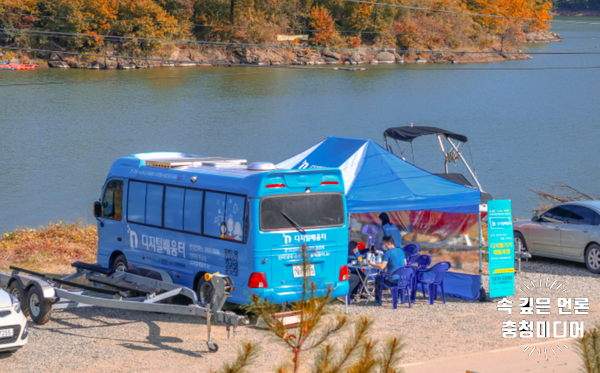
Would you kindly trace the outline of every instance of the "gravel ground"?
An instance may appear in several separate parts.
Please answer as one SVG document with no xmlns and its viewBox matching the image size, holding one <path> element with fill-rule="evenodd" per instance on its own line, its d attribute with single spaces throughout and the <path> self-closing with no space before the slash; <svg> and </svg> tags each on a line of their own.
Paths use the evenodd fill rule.
<svg viewBox="0 0 600 373">
<path fill-rule="evenodd" d="M 246 339 L 261 342 L 262 350 L 254 370 L 258 372 L 269 371 L 285 353 L 280 346 L 264 343 L 268 339 L 263 332 L 253 326 L 238 328 L 237 337 L 228 340 L 224 326 L 213 326 L 213 335 L 220 348 L 216 354 L 209 353 L 206 346 L 206 326 L 204 321 L 189 317 L 94 308 L 81 308 L 54 313 L 50 322 L 42 327 L 30 323 L 29 343 L 13 356 L 0 356 L 1 371 L 36 372 L 108 372 L 119 371 L 142 372 L 207 372 L 234 358 L 240 341 Z M 520 345 L 519 339 L 502 339 L 501 334 L 502 321 L 510 319 L 517 322 L 524 317 L 513 314 L 509 316 L 496 310 L 496 304 L 488 302 L 468 302 L 450 297 L 445 305 L 440 301 L 431 307 L 421 296 L 411 310 L 406 304 L 393 311 L 389 297 L 382 307 L 354 304 L 349 307 L 350 315 L 368 315 L 376 320 L 373 337 L 403 336 L 406 345 L 402 362 L 410 363 L 434 358 Z M 559 319 L 554 305 L 549 320 L 571 320 L 584 321 L 587 328 L 592 322 L 600 319 L 600 277 L 589 273 L 582 264 L 535 258 L 522 265 L 523 272 L 517 276 L 517 283 L 526 282 L 531 289 L 521 288 L 530 297 L 548 296 L 554 299 L 559 295 L 569 297 L 588 297 L 590 301 L 589 315 L 570 319 Z M 544 288 L 546 280 L 563 284 L 568 291 L 561 293 Z M 343 304 L 335 304 L 334 309 L 343 312 Z M 529 283 L 534 280 L 535 288 Z"/>
</svg>

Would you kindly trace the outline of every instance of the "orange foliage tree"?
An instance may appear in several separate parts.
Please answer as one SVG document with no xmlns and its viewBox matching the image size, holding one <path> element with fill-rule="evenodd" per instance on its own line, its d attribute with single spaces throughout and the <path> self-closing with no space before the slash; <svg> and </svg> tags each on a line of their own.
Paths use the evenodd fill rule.
<svg viewBox="0 0 600 373">
<path fill-rule="evenodd" d="M 335 23 L 328 9 L 321 5 L 315 5 L 308 16 L 310 21 L 309 22 L 311 29 L 319 31 L 313 31 L 312 40 L 312 44 L 320 46 L 330 46 L 339 42 L 339 36 L 336 32 L 335 27 Z"/>
</svg>

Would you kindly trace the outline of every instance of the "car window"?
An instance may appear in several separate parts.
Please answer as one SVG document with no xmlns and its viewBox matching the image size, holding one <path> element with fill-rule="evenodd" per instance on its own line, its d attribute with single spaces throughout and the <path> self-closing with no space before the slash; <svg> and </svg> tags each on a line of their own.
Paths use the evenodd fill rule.
<svg viewBox="0 0 600 373">
<path fill-rule="evenodd" d="M 566 219 L 570 216 L 571 212 L 563 206 L 559 206 L 551 209 L 546 212 L 541 216 L 544 221 L 552 223 L 564 223 Z"/>
<path fill-rule="evenodd" d="M 571 224 L 584 225 L 595 225 L 594 222 L 600 222 L 600 217 L 597 213 L 586 207 L 573 205 L 568 207 L 572 212 L 568 219 L 567 218 L 567 223 Z"/>
</svg>

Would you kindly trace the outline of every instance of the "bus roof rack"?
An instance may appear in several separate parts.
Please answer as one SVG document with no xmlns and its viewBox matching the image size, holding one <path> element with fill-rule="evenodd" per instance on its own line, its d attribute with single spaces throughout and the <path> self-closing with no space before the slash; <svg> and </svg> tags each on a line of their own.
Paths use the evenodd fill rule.
<svg viewBox="0 0 600 373">
<path fill-rule="evenodd" d="M 152 159 L 146 159 L 145 162 L 146 166 L 151 167 L 170 169 L 181 167 L 200 166 L 211 166 L 216 167 L 238 165 L 246 165 L 248 160 L 242 159 L 238 159 L 219 157 L 184 157 L 182 158 L 174 158 Z"/>
</svg>

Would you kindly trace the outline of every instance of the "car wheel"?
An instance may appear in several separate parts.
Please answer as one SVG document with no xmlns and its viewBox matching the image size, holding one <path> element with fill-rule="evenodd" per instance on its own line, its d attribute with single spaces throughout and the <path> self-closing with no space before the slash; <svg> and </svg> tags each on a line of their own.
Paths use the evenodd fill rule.
<svg viewBox="0 0 600 373">
<path fill-rule="evenodd" d="M 519 232 L 515 232 L 514 235 L 515 253 L 518 252 L 519 243 L 520 245 L 521 243 L 522 251 L 528 251 L 527 247 L 523 234 Z"/>
<path fill-rule="evenodd" d="M 111 265 L 111 269 L 118 271 L 123 271 L 123 272 L 127 271 L 128 265 L 128 264 L 127 260 L 125 256 L 121 254 L 116 257 L 113 261 Z"/>
<path fill-rule="evenodd" d="M 21 305 L 21 310 L 26 318 L 29 316 L 29 312 L 27 300 L 27 295 L 22 287 L 18 281 L 13 281 L 7 289 L 8 293 L 16 297 L 20 301 Z"/>
<path fill-rule="evenodd" d="M 44 298 L 43 292 L 39 285 L 33 284 L 28 291 L 27 302 L 31 319 L 38 325 L 43 325 L 47 323 L 50 319 L 52 308 L 52 304 L 49 300 Z"/>
<path fill-rule="evenodd" d="M 600 245 L 596 244 L 591 244 L 587 249 L 585 255 L 585 262 L 588 270 L 593 273 L 600 274 Z"/>
</svg>

